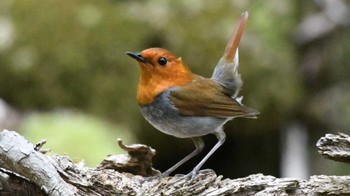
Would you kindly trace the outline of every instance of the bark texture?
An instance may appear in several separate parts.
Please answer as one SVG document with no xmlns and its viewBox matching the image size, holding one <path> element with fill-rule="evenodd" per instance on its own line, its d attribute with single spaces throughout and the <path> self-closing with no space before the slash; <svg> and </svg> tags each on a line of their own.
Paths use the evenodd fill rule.
<svg viewBox="0 0 350 196">
<path fill-rule="evenodd" d="M 179 175 L 172 177 L 160 178 L 154 177 L 160 172 L 152 168 L 152 158 L 156 152 L 151 148 L 142 144 L 125 145 L 118 139 L 119 146 L 129 153 L 125 155 L 114 155 L 107 157 L 97 168 L 88 168 L 80 163 L 76 164 L 71 161 L 69 157 L 58 155 L 48 156 L 39 151 L 44 142 L 35 145 L 31 144 L 24 138 L 16 132 L 4 130 L 0 134 L 0 195 L 127 195 L 223 195 L 342 195 L 350 194 L 350 176 L 328 176 L 322 175 L 312 176 L 307 180 L 301 180 L 289 178 L 278 178 L 261 174 L 256 174 L 236 179 L 226 179 L 221 176 L 217 176 L 213 170 L 204 170 L 191 181 Z M 345 162 L 349 162 L 349 136 L 342 134 L 334 135 L 328 134 L 317 142 L 321 154 L 331 159 Z"/>
<path fill-rule="evenodd" d="M 337 161 L 346 163 L 350 163 L 350 137 L 347 135 L 343 133 L 338 133 L 340 134 L 327 134 L 323 137 L 319 139 L 316 145 L 319 149 L 319 153 L 325 157 L 325 158 Z"/>
</svg>

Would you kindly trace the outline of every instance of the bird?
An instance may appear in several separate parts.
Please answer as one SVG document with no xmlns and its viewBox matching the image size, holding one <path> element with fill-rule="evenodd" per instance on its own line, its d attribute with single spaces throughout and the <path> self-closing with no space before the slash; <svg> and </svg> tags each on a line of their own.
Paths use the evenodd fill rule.
<svg viewBox="0 0 350 196">
<path fill-rule="evenodd" d="M 248 12 L 244 11 L 241 15 L 222 56 L 215 67 L 212 76 L 208 78 L 192 73 L 188 66 L 184 63 L 181 57 L 178 57 L 167 50 L 162 48 L 149 48 L 139 52 L 126 52 L 126 54 L 138 62 L 140 69 L 140 76 L 137 91 L 137 95 L 136 99 L 142 114 L 147 121 L 157 129 L 166 134 L 180 138 L 191 138 L 196 149 L 189 154 L 173 166 L 164 172 L 160 174 L 160 177 L 167 177 L 180 166 L 201 152 L 204 147 L 204 143 L 201 137 L 208 134 L 214 134 L 217 138 L 217 142 L 201 161 L 194 167 L 192 171 L 184 176 L 193 179 L 199 173 L 202 166 L 217 149 L 224 143 L 226 136 L 222 126 L 227 122 L 237 117 L 256 118 L 259 112 L 242 104 L 243 96 L 237 96 L 242 85 L 241 75 L 238 72 L 238 45 L 242 36 L 245 24 L 248 18 Z"/>
</svg>

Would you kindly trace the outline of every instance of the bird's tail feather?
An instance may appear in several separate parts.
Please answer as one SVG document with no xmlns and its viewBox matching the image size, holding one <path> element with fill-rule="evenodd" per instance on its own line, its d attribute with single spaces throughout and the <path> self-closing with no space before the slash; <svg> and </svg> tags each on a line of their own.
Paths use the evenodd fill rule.
<svg viewBox="0 0 350 196">
<path fill-rule="evenodd" d="M 242 85 L 242 81 L 240 75 L 238 72 L 239 61 L 238 63 L 239 56 L 238 51 L 238 45 L 242 36 L 245 24 L 248 18 L 248 12 L 243 12 L 235 29 L 226 47 L 223 55 L 216 66 L 211 78 L 215 81 L 229 89 L 231 93 L 232 97 L 237 97 L 239 91 Z"/>
</svg>

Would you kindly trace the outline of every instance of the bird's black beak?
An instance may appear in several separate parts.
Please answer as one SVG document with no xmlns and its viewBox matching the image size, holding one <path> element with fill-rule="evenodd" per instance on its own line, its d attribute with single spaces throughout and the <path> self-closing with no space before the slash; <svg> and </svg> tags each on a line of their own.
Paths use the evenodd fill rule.
<svg viewBox="0 0 350 196">
<path fill-rule="evenodd" d="M 145 63 L 147 63 L 147 60 L 139 53 L 130 52 L 126 52 L 127 55 L 135 59 L 140 62 Z"/>
</svg>

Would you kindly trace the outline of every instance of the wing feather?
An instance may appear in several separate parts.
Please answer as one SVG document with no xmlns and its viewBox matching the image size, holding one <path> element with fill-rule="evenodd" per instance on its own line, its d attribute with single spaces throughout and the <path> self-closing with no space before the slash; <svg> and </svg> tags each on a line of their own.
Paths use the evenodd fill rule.
<svg viewBox="0 0 350 196">
<path fill-rule="evenodd" d="M 180 114 L 187 116 L 208 116 L 220 118 L 239 117 L 255 117 L 259 112 L 253 109 L 247 107 L 240 103 L 236 100 L 230 97 L 230 93 L 229 90 L 213 81 L 205 78 L 201 78 L 188 84 L 187 85 L 175 88 L 169 95 L 169 98 L 176 108 L 178 108 Z"/>
</svg>

